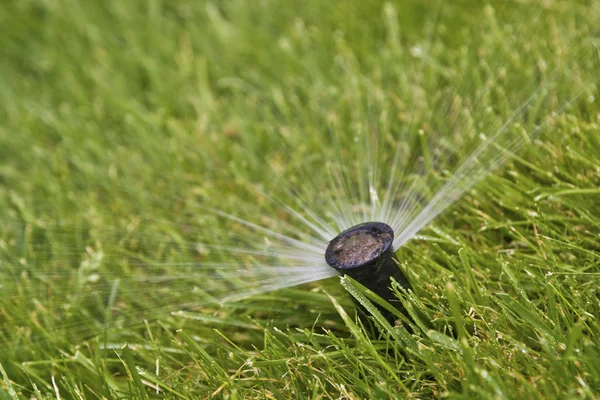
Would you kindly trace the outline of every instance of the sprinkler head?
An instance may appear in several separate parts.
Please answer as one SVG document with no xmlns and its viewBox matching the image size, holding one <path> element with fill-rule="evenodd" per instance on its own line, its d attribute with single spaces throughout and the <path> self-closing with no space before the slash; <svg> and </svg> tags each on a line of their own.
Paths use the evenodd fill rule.
<svg viewBox="0 0 600 400">
<path fill-rule="evenodd" d="M 401 312 L 406 313 L 391 288 L 390 278 L 393 277 L 402 287 L 410 288 L 408 281 L 393 259 L 394 252 L 393 248 L 394 232 L 390 226 L 381 222 L 367 222 L 355 226 L 341 233 L 330 242 L 325 253 L 325 259 L 328 265 L 335 269 L 342 275 L 348 275 L 396 307 Z M 394 319 L 393 314 L 381 307 L 377 307 L 392 324 Z M 359 307 L 364 314 L 365 310 Z"/>
<path fill-rule="evenodd" d="M 387 253 L 392 251 L 392 245 L 394 237 L 394 233 L 391 227 L 384 223 L 378 222 L 369 222 L 357 225 L 341 233 L 329 243 L 325 255 L 326 262 L 340 273 L 344 273 L 355 268 L 363 268 L 367 267 L 381 259 Z"/>
</svg>

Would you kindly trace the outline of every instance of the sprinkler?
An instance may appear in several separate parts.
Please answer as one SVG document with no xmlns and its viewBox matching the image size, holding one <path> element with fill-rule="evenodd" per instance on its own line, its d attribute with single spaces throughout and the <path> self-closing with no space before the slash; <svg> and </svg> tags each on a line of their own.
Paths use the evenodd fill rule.
<svg viewBox="0 0 600 400">
<path fill-rule="evenodd" d="M 381 222 L 367 222 L 355 226 L 341 233 L 330 242 L 325 253 L 325 259 L 328 265 L 335 269 L 342 275 L 348 275 L 372 291 L 404 313 L 405 311 L 392 290 L 390 280 L 392 276 L 403 288 L 410 288 L 410 284 L 393 259 L 394 252 L 392 244 L 394 239 L 394 233 L 391 227 Z M 393 324 L 394 317 L 392 313 L 378 306 L 378 308 L 387 320 Z M 365 310 L 359 305 L 361 312 L 365 316 Z"/>
</svg>

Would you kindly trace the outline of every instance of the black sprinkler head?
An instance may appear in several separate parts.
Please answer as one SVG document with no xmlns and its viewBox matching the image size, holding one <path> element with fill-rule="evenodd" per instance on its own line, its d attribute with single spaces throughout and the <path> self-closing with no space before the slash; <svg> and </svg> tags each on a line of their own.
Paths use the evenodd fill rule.
<svg viewBox="0 0 600 400">
<path fill-rule="evenodd" d="M 378 222 L 369 222 L 357 225 L 343 232 L 331 241 L 326 250 L 325 257 L 327 264 L 342 273 L 344 273 L 351 269 L 368 267 L 371 263 L 376 263 L 383 255 L 392 250 L 392 245 L 394 237 L 394 233 L 391 227 L 384 223 Z"/>
<path fill-rule="evenodd" d="M 393 247 L 394 233 L 390 226 L 381 222 L 367 222 L 355 226 L 341 233 L 330 242 L 325 253 L 325 259 L 328 265 L 335 269 L 342 275 L 348 275 L 378 295 L 404 313 L 405 311 L 392 290 L 390 280 L 392 276 L 402 287 L 410 288 L 408 281 L 396 263 L 393 259 L 394 251 Z M 377 307 L 391 324 L 394 319 L 393 315 L 385 309 Z"/>
</svg>

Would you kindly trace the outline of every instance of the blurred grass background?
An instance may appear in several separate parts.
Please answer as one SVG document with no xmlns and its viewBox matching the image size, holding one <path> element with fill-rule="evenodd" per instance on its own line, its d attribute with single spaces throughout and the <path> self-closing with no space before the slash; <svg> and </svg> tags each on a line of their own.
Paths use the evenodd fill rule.
<svg viewBox="0 0 600 400">
<path fill-rule="evenodd" d="M 493 2 L 465 1 L 429 4 L 416 1 L 331 3 L 315 1 L 144 1 L 6 0 L 0 18 L 0 398 L 372 398 L 434 397 L 515 398 L 596 397 L 600 390 L 599 323 L 600 141 L 597 75 L 598 3 L 593 1 Z M 475 132 L 509 116 L 535 88 L 546 83 L 549 93 L 530 116 L 534 122 L 572 97 L 575 102 L 519 154 L 436 221 L 434 226 L 397 253 L 416 293 L 398 293 L 413 318 L 410 335 L 403 327 L 381 327 L 385 337 L 373 341 L 354 325 L 352 303 L 336 281 L 285 290 L 202 312 L 167 313 L 188 302 L 196 287 L 207 283 L 184 279 L 132 288 L 131 276 L 145 273 L 133 261 L 147 263 L 167 275 L 193 273 L 193 269 L 168 267 L 170 263 L 198 260 L 198 242 L 252 242 L 198 208 L 198 204 L 249 217 L 262 205 L 265 224 L 278 224 L 279 209 L 252 194 L 251 185 L 274 191 L 281 182 L 308 192 L 321 190 L 326 178 L 307 186 L 295 172 L 300 165 L 320 165 L 339 151 L 339 141 L 375 128 L 385 136 L 413 125 L 460 136 L 459 124 L 438 116 L 439 106 L 459 98 L 464 109 L 472 109 L 469 130 Z M 468 156 L 470 148 L 457 146 L 456 161 Z M 328 208 L 314 196 L 317 211 Z"/>
</svg>

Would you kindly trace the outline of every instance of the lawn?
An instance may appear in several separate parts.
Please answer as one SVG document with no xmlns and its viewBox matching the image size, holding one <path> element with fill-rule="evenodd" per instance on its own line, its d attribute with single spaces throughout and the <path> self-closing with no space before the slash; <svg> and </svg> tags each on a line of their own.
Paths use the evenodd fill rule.
<svg viewBox="0 0 600 400">
<path fill-rule="evenodd" d="M 147 1 L 5 0 L 0 13 L 0 399 L 182 398 L 363 399 L 411 398 L 600 398 L 600 106 L 599 3 L 595 1 L 349 1 L 335 4 L 321 1 Z M 341 213 L 360 222 L 384 209 L 406 218 L 396 235 L 407 239 L 396 251 L 397 264 L 411 283 L 412 291 L 393 286 L 407 315 L 399 313 L 392 327 L 373 306 L 380 301 L 354 281 L 302 263 L 324 263 L 309 250 L 294 253 L 318 236 L 310 222 L 317 219 L 335 227 Z M 355 301 L 372 312 L 378 336 L 356 316 Z M 385 191 L 389 180 L 406 190 Z M 380 193 L 381 204 L 368 183 Z"/>
</svg>

